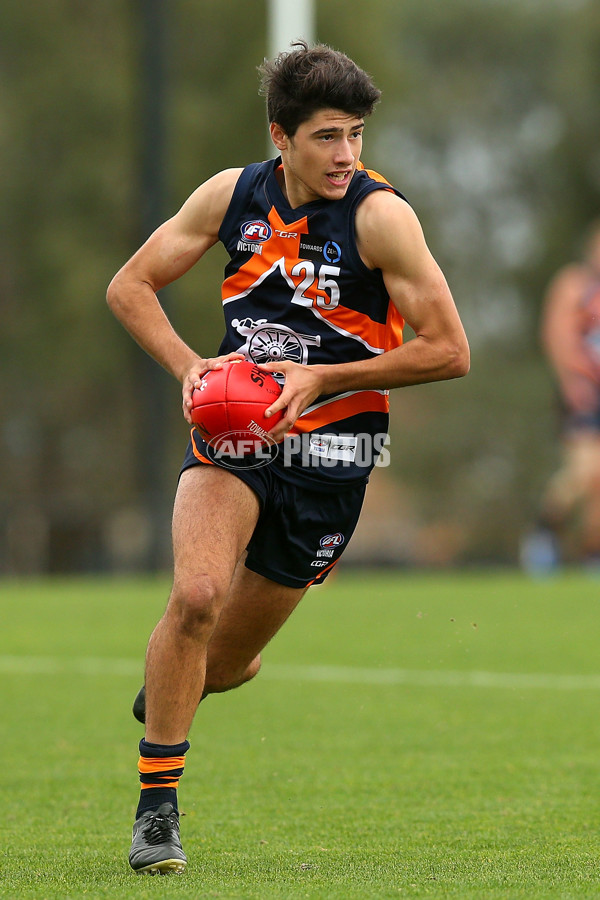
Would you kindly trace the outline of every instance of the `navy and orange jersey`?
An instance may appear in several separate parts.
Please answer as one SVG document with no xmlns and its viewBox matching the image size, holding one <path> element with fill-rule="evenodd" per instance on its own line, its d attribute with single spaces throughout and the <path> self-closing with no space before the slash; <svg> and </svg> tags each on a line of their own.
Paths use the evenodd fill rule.
<svg viewBox="0 0 600 900">
<path fill-rule="evenodd" d="M 401 344 L 404 321 L 388 296 L 380 270 L 369 270 L 358 253 L 355 234 L 355 214 L 359 203 L 372 191 L 385 189 L 403 197 L 380 175 L 359 165 L 342 200 L 319 199 L 292 210 L 285 197 L 275 174 L 282 161 L 277 159 L 247 166 L 241 173 L 218 235 L 230 255 L 221 292 L 227 332 L 218 353 L 239 352 L 258 364 L 288 360 L 303 364 L 334 364 L 371 358 Z M 303 437 L 302 452 L 289 454 L 285 462 L 298 479 L 338 484 L 366 480 L 387 433 L 389 400 L 386 390 L 361 390 L 319 397 L 297 420 L 292 432 Z M 374 452 L 364 445 L 369 437 L 379 443 Z"/>
<path fill-rule="evenodd" d="M 591 272 L 587 286 L 580 300 L 579 307 L 579 321 L 582 338 L 587 352 L 597 366 L 600 362 L 600 278 L 595 272 Z"/>
</svg>

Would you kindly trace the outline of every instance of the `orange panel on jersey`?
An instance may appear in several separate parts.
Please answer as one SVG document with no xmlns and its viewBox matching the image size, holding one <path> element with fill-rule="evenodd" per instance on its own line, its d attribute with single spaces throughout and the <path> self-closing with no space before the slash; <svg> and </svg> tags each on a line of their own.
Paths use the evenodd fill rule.
<svg viewBox="0 0 600 900">
<path fill-rule="evenodd" d="M 296 421 L 290 433 L 304 433 L 312 431 L 357 414 L 365 412 L 376 412 L 389 413 L 389 400 L 388 395 L 377 391 L 360 391 L 350 396 L 331 401 L 310 412 L 305 413 Z"/>
<path fill-rule="evenodd" d="M 237 272 L 227 278 L 222 284 L 222 299 L 224 303 L 250 291 L 261 279 L 269 276 L 271 268 L 276 272 L 276 263 L 286 267 L 287 276 L 290 282 L 294 281 L 287 266 L 292 267 L 294 261 L 298 260 L 300 235 L 308 233 L 308 222 L 306 216 L 288 225 L 284 223 L 276 209 L 272 207 L 267 218 L 274 233 L 272 237 L 261 245 L 261 253 L 253 253 Z M 402 344 L 403 318 L 390 301 L 386 323 L 377 322 L 365 314 L 339 304 L 335 307 L 326 306 L 330 299 L 326 291 L 318 289 L 318 278 L 312 284 L 304 290 L 303 297 L 312 303 L 312 310 L 335 329 L 339 329 L 354 338 L 359 337 L 377 352 L 391 349 Z M 294 236 L 278 237 L 277 231 Z M 381 175 L 377 180 L 387 183 Z"/>
<path fill-rule="evenodd" d="M 280 259 L 298 257 L 299 247 L 299 235 L 309 232 L 306 215 L 290 225 L 285 224 L 273 206 L 267 216 L 274 233 L 272 237 L 261 245 L 262 253 L 253 253 L 248 261 L 241 266 L 237 272 L 225 279 L 222 285 L 222 298 L 223 302 L 247 291 Z M 286 234 L 295 233 L 298 237 L 278 237 L 275 231 L 281 231 Z"/>
<path fill-rule="evenodd" d="M 271 207 L 268 217 L 269 222 L 274 230 L 279 230 L 288 233 L 308 234 L 308 218 L 305 216 L 290 224 L 286 224 L 281 217 L 275 207 Z"/>
<path fill-rule="evenodd" d="M 392 335 L 388 334 L 388 327 L 391 320 L 391 315 L 388 311 L 388 320 L 385 324 L 376 322 L 366 315 L 340 305 L 332 309 L 325 307 L 315 307 L 319 315 L 333 326 L 340 328 L 354 336 L 358 336 L 368 343 L 373 349 L 382 351 L 402 343 L 402 334 L 403 320 L 399 313 L 395 322 L 395 329 Z M 306 296 L 310 296 L 312 291 L 308 291 Z M 390 307 L 395 310 L 391 302 Z M 391 340 L 391 347 L 387 346 Z"/>
<path fill-rule="evenodd" d="M 379 183 L 387 184 L 393 189 L 391 184 L 386 178 L 375 171 L 364 167 L 361 162 L 359 165 L 369 176 L 373 180 Z"/>
<path fill-rule="evenodd" d="M 388 311 L 386 326 L 386 331 L 384 349 L 387 351 L 395 348 L 403 344 L 403 332 L 405 321 L 403 317 L 399 312 L 395 305 L 390 300 Z"/>
</svg>

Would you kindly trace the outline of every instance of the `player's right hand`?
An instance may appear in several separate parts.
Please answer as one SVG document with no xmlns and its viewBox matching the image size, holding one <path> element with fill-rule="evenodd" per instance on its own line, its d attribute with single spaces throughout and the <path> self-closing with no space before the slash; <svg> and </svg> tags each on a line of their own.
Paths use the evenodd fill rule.
<svg viewBox="0 0 600 900">
<path fill-rule="evenodd" d="M 194 390 L 200 387 L 200 382 L 203 375 L 209 371 L 222 368 L 223 363 L 235 360 L 241 360 L 245 359 L 243 354 L 236 352 L 232 352 L 228 354 L 212 358 L 202 358 L 198 357 L 184 378 L 182 386 L 182 404 L 184 419 L 191 425 L 192 394 Z"/>
</svg>

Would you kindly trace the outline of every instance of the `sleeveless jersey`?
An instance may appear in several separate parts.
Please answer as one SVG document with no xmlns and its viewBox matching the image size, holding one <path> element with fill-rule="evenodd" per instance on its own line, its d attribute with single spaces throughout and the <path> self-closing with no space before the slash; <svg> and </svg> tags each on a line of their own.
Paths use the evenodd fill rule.
<svg viewBox="0 0 600 900">
<path fill-rule="evenodd" d="M 596 365 L 600 367 L 600 275 L 590 269 L 590 280 L 581 298 L 580 305 L 580 323 L 583 340 L 587 350 Z"/>
<path fill-rule="evenodd" d="M 256 364 L 289 360 L 303 364 L 334 364 L 371 358 L 401 344 L 404 321 L 387 294 L 381 271 L 367 269 L 357 250 L 354 222 L 357 206 L 370 191 L 386 189 L 402 197 L 382 176 L 359 165 L 343 198 L 333 201 L 319 199 L 292 210 L 281 189 L 276 175 L 281 159 L 248 165 L 240 175 L 218 235 L 230 257 L 221 291 L 227 332 L 218 353 L 239 352 Z M 366 481 L 387 437 L 389 401 L 387 390 L 362 390 L 320 396 L 301 414 L 274 463 L 286 466 L 292 480 L 329 487 Z"/>
</svg>

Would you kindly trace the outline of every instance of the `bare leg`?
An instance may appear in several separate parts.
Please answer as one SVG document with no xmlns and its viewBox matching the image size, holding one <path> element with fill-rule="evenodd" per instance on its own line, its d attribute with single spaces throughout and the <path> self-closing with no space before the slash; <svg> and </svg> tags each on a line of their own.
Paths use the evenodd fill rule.
<svg viewBox="0 0 600 900">
<path fill-rule="evenodd" d="M 566 530 L 578 508 L 581 514 L 581 548 L 585 555 L 597 556 L 600 552 L 600 436 L 590 431 L 581 431 L 572 434 L 565 440 L 563 453 L 564 457 L 563 465 L 550 481 L 546 493 L 543 504 L 545 519 L 558 530 Z"/>
<path fill-rule="evenodd" d="M 209 643 L 205 689 L 205 693 L 222 692 L 238 686 L 256 675 L 260 667 L 260 652 L 278 631 L 290 615 L 306 592 L 306 588 L 293 588 L 281 585 L 253 572 L 245 567 L 241 558 L 236 569 L 227 600 Z"/>
<path fill-rule="evenodd" d="M 236 566 L 246 547 L 258 518 L 259 504 L 254 492 L 232 473 L 213 467 L 198 466 L 187 470 L 181 477 L 174 508 L 173 522 L 174 574 L 173 586 L 166 610 L 150 638 L 146 658 L 146 741 L 172 746 L 185 740 L 204 689 L 207 648 L 227 597 Z"/>
<path fill-rule="evenodd" d="M 587 477 L 585 485 L 582 513 L 582 549 L 585 557 L 597 563 L 600 553 L 600 438 L 597 434 L 589 435 L 589 465 L 586 473 Z"/>
</svg>

